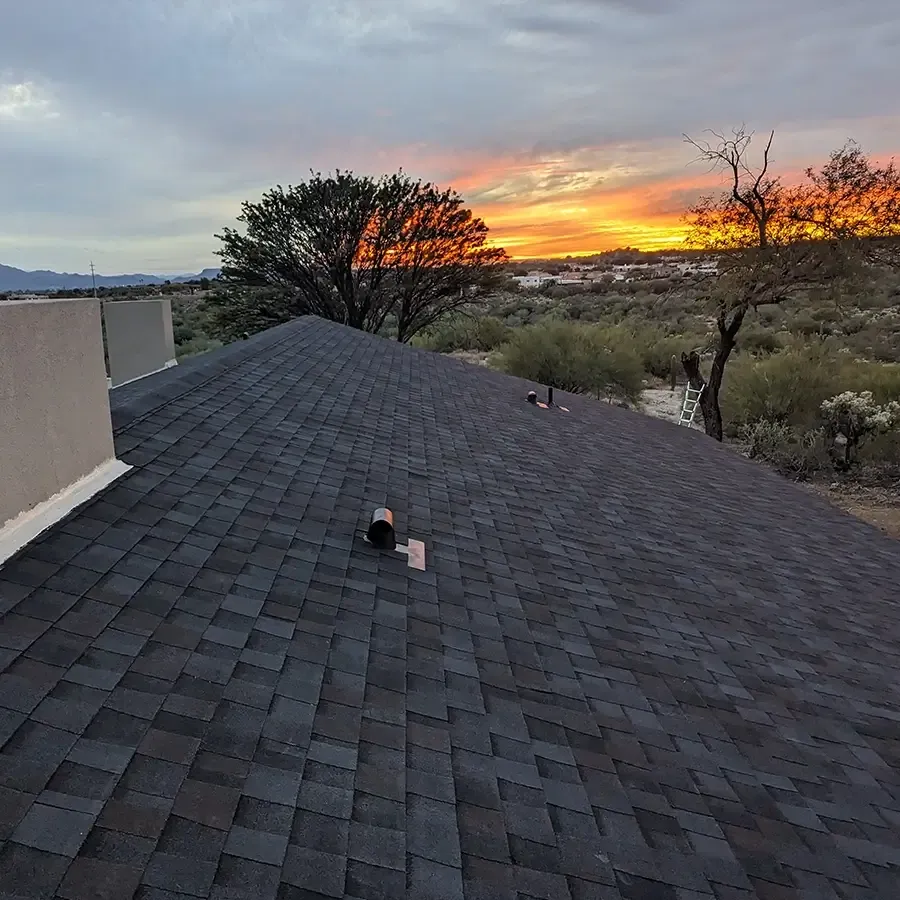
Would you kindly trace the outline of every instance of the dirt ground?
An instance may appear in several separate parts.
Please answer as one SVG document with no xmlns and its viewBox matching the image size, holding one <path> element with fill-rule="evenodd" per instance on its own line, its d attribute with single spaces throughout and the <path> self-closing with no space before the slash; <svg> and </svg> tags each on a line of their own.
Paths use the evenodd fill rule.
<svg viewBox="0 0 900 900">
<path fill-rule="evenodd" d="M 484 366 L 488 366 L 491 354 L 486 352 L 458 350 L 447 354 L 451 357 L 474 365 Z"/>
<path fill-rule="evenodd" d="M 877 527 L 886 533 L 896 538 L 900 538 L 900 483 L 892 488 L 877 488 L 851 484 L 810 484 L 809 488 L 820 494 L 845 511 Z"/>
<path fill-rule="evenodd" d="M 684 387 L 679 385 L 673 393 L 667 388 L 651 388 L 643 391 L 641 397 L 641 410 L 649 415 L 677 423 L 679 419 L 684 396 Z M 692 427 L 700 428 L 701 417 L 698 410 L 695 422 Z"/>
</svg>

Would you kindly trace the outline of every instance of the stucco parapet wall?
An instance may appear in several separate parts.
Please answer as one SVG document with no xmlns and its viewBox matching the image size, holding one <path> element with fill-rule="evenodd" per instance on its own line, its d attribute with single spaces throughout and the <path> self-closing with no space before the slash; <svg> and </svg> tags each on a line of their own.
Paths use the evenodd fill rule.
<svg viewBox="0 0 900 900">
<path fill-rule="evenodd" d="M 0 301 L 0 562 L 123 472 L 126 467 L 116 465 L 103 349 L 99 301 L 92 299 L 54 300 Z"/>
<path fill-rule="evenodd" d="M 103 305 L 110 383 L 110 387 L 117 387 L 166 369 L 176 364 L 171 302 L 168 297 L 160 297 L 118 301 L 106 301 Z"/>
</svg>

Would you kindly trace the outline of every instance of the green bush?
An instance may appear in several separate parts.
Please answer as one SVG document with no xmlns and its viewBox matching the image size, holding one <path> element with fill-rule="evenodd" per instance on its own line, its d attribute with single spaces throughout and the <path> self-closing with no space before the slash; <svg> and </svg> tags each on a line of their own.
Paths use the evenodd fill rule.
<svg viewBox="0 0 900 900">
<path fill-rule="evenodd" d="M 644 341 L 641 348 L 641 360 L 644 370 L 651 376 L 661 379 L 669 379 L 671 370 L 673 355 L 675 358 L 676 373 L 681 373 L 680 357 L 682 353 L 690 352 L 696 345 L 690 336 L 666 336 Z"/>
<path fill-rule="evenodd" d="M 860 391 L 845 391 L 821 404 L 825 431 L 834 443 L 836 461 L 840 469 L 847 470 L 859 461 L 859 450 L 861 446 L 870 443 L 871 439 L 882 435 L 895 434 L 900 423 L 900 403 L 894 400 L 881 404 L 876 401 L 871 390 Z"/>
<path fill-rule="evenodd" d="M 446 317 L 414 339 L 413 344 L 438 352 L 448 353 L 460 350 L 488 352 L 497 348 L 509 338 L 510 330 L 500 319 L 490 316 L 475 318 L 464 315 Z"/>
<path fill-rule="evenodd" d="M 729 362 L 726 372 L 722 401 L 723 413 L 732 436 L 741 427 L 763 420 L 805 428 L 814 428 L 821 424 L 821 407 L 823 402 L 845 391 L 871 391 L 877 404 L 900 399 L 900 365 L 853 360 L 846 354 L 820 343 L 807 346 L 799 346 L 762 358 L 738 355 Z"/>
<path fill-rule="evenodd" d="M 805 311 L 793 317 L 788 326 L 791 333 L 807 337 L 820 333 L 820 323 L 807 312 Z"/>
<path fill-rule="evenodd" d="M 777 352 L 781 347 L 778 335 L 770 329 L 756 328 L 744 328 L 739 333 L 737 340 L 737 346 L 739 351 L 755 354 L 769 354 Z"/>
<path fill-rule="evenodd" d="M 863 442 L 857 442 L 852 453 L 847 451 L 847 444 L 835 441 L 835 429 L 825 426 L 807 429 L 769 420 L 762 419 L 738 429 L 738 439 L 749 457 L 767 463 L 782 474 L 801 480 L 819 475 L 833 476 L 836 471 L 848 471 L 851 461 L 869 472 L 876 471 L 892 473 L 892 478 L 896 479 L 896 470 L 900 463 L 900 433 L 896 428 L 874 429 Z"/>
<path fill-rule="evenodd" d="M 487 316 L 475 320 L 472 329 L 472 349 L 484 352 L 495 350 L 509 339 L 510 329 L 500 320 L 495 317 Z"/>
<path fill-rule="evenodd" d="M 175 345 L 181 345 L 189 342 L 195 339 L 196 335 L 196 331 L 192 326 L 183 324 L 176 324 L 173 329 L 173 336 Z"/>
<path fill-rule="evenodd" d="M 463 348 L 468 341 L 468 323 L 459 316 L 448 316 L 414 337 L 412 341 L 413 345 L 441 353 L 449 353 Z"/>
<path fill-rule="evenodd" d="M 875 465 L 880 467 L 890 466 L 896 469 L 900 464 L 900 431 L 894 430 L 875 435 L 858 450 L 858 462 L 863 466 Z M 896 473 L 893 479 L 896 483 Z"/>
<path fill-rule="evenodd" d="M 799 429 L 783 423 L 762 419 L 740 429 L 739 437 L 746 446 L 747 456 L 766 462 L 782 474 L 802 480 L 829 469 L 832 465 L 824 430 L 820 428 L 807 430 Z"/>
<path fill-rule="evenodd" d="M 722 402 L 723 414 L 732 435 L 738 428 L 763 420 L 800 427 L 811 428 L 817 426 L 822 402 L 839 392 L 840 359 L 817 346 L 781 352 L 765 358 L 738 355 L 730 361 L 726 370 Z"/>
<path fill-rule="evenodd" d="M 620 333 L 627 334 L 626 341 L 630 341 L 639 357 L 645 373 L 655 378 L 667 380 L 670 376 L 670 370 L 673 356 L 675 357 L 676 371 L 681 376 L 680 358 L 682 353 L 687 353 L 694 349 L 705 345 L 708 341 L 708 335 L 701 333 L 694 327 L 679 333 L 669 333 L 662 327 L 647 324 L 637 317 L 630 317 L 619 329 Z"/>
<path fill-rule="evenodd" d="M 871 391 L 875 402 L 881 404 L 900 399 L 900 365 L 871 362 L 849 361 L 844 363 L 841 372 L 841 390 L 866 391 Z"/>
<path fill-rule="evenodd" d="M 179 360 L 217 349 L 223 346 L 222 341 L 206 337 L 197 337 L 180 344 L 176 348 L 176 356 Z"/>
<path fill-rule="evenodd" d="M 623 329 L 597 327 L 561 321 L 526 327 L 513 332 L 511 339 L 501 349 L 498 362 L 504 371 L 539 383 L 575 393 L 588 393 L 598 398 L 638 400 L 643 384 L 643 368 L 632 337 Z"/>
</svg>

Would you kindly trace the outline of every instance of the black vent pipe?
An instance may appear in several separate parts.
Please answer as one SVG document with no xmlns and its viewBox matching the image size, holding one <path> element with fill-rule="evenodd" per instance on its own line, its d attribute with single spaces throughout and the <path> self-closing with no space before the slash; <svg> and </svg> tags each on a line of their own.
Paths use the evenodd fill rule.
<svg viewBox="0 0 900 900">
<path fill-rule="evenodd" d="M 368 539 L 372 545 L 380 549 L 392 550 L 396 549 L 396 539 L 393 524 L 393 516 L 391 510 L 387 508 L 380 508 L 375 510 L 367 534 Z"/>
</svg>

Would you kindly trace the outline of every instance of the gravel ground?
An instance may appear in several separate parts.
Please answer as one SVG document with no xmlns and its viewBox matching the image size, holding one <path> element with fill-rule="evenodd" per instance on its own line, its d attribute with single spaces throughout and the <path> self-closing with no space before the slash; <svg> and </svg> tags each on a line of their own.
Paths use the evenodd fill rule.
<svg viewBox="0 0 900 900">
<path fill-rule="evenodd" d="M 641 410 L 649 415 L 678 423 L 683 396 L 683 389 L 679 387 L 674 393 L 667 389 L 646 389 L 641 396 Z"/>
</svg>

